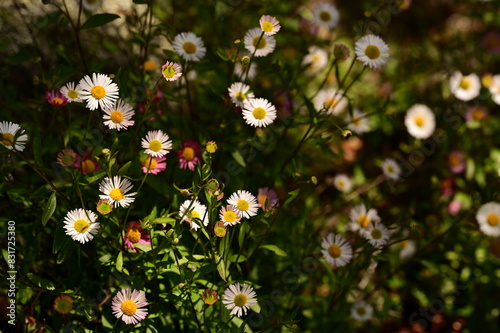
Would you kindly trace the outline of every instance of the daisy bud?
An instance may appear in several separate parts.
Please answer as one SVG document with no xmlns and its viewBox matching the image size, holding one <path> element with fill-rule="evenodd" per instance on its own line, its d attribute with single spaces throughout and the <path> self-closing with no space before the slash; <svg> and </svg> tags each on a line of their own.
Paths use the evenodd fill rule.
<svg viewBox="0 0 500 333">
<path fill-rule="evenodd" d="M 248 66 L 250 63 L 250 57 L 248 56 L 244 56 L 241 60 L 241 64 L 244 66 Z"/>
<path fill-rule="evenodd" d="M 350 54 L 350 50 L 343 44 L 336 44 L 333 51 L 335 59 L 339 61 L 344 61 L 349 58 Z"/>
<path fill-rule="evenodd" d="M 110 151 L 109 149 L 105 148 L 103 149 L 102 150 L 102 154 L 107 155 L 105 156 L 109 156 L 111 152 Z"/>
<path fill-rule="evenodd" d="M 341 135 L 342 139 L 346 140 L 350 138 L 352 136 L 352 132 L 349 130 L 343 130 Z"/>
</svg>

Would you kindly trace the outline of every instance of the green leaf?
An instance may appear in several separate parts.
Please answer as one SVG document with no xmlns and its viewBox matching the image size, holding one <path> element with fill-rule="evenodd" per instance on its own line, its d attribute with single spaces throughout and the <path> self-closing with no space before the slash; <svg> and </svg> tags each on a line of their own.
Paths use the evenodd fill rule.
<svg viewBox="0 0 500 333">
<path fill-rule="evenodd" d="M 80 185 L 88 185 L 93 183 L 99 180 L 105 176 L 106 174 L 107 173 L 103 170 L 98 170 L 100 171 L 94 172 L 95 173 L 85 175 L 79 182 Z"/>
<path fill-rule="evenodd" d="M 134 247 L 143 251 L 144 252 L 145 252 L 151 251 L 151 245 L 149 244 L 136 243 L 135 242 Z"/>
<path fill-rule="evenodd" d="M 269 244 L 267 245 L 261 245 L 260 248 L 263 248 L 271 251 L 275 253 L 276 255 L 281 256 L 287 256 L 287 253 L 275 245 Z"/>
<path fill-rule="evenodd" d="M 133 161 L 129 161 L 118 170 L 117 175 L 123 176 L 128 170 L 132 162 Z"/>
<path fill-rule="evenodd" d="M 96 14 L 90 17 L 80 28 L 81 29 L 87 29 L 96 27 L 101 26 L 114 20 L 118 18 L 120 18 L 120 16 L 115 14 L 104 13 L 102 14 Z"/>
<path fill-rule="evenodd" d="M 48 290 L 54 290 L 56 289 L 54 285 L 51 281 L 45 279 L 37 276 L 32 273 L 28 273 L 27 276 L 34 284 L 41 288 Z"/>
<path fill-rule="evenodd" d="M 232 152 L 232 155 L 234 159 L 235 159 L 237 163 L 241 165 L 242 167 L 246 167 L 246 164 L 244 160 L 242 155 L 241 154 L 238 150 L 236 150 Z"/>
<path fill-rule="evenodd" d="M 175 220 L 176 221 L 174 218 L 166 217 L 160 217 L 153 220 L 152 223 L 162 223 L 175 224 Z"/>
<path fill-rule="evenodd" d="M 243 243 L 249 229 L 249 227 L 248 223 L 242 223 L 240 227 L 240 229 L 238 235 L 238 241 L 240 248 L 243 247 Z"/>
<path fill-rule="evenodd" d="M 220 58 L 225 61 L 229 61 L 230 60 L 226 55 L 224 50 L 219 48 L 218 47 L 216 51 Z"/>
<path fill-rule="evenodd" d="M 42 216 L 42 225 L 45 227 L 46 224 L 53 214 L 55 210 L 57 203 L 56 194 L 54 191 L 49 198 Z"/>
<path fill-rule="evenodd" d="M 298 195 L 300 191 L 300 189 L 296 189 L 296 190 L 289 192 L 288 191 L 289 196 L 286 201 L 285 200 L 284 206 L 286 206 L 294 200 Z"/>
<path fill-rule="evenodd" d="M 228 281 L 226 279 L 226 272 L 224 260 L 219 256 L 217 254 L 216 257 L 218 261 L 217 265 L 217 269 L 219 273 L 219 274 L 224 281 Z"/>
<path fill-rule="evenodd" d="M 122 271 L 123 265 L 123 253 L 120 251 L 117 257 L 116 262 L 116 269 L 120 272 Z"/>
<path fill-rule="evenodd" d="M 238 259 L 238 263 L 243 262 L 247 260 L 246 256 L 242 254 L 239 255 L 239 258 L 237 254 L 234 254 L 230 256 L 229 261 L 230 262 L 236 262 L 236 259 Z"/>
</svg>

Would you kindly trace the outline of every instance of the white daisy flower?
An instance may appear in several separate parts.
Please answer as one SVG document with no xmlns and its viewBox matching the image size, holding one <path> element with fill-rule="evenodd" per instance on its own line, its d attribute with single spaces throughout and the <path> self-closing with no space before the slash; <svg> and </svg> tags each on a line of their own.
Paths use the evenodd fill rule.
<svg viewBox="0 0 500 333">
<path fill-rule="evenodd" d="M 175 81 L 182 76 L 182 69 L 180 65 L 174 62 L 167 61 L 162 67 L 162 74 L 167 81 Z"/>
<path fill-rule="evenodd" d="M 331 233 L 323 239 L 321 245 L 322 249 L 321 251 L 323 254 L 327 263 L 331 265 L 331 266 L 340 267 L 344 266 L 351 261 L 353 252 L 351 246 L 347 240 L 342 236 Z"/>
<path fill-rule="evenodd" d="M 389 48 L 385 42 L 379 37 L 375 35 L 370 34 L 362 37 L 355 43 L 355 52 L 358 60 L 362 62 L 365 66 L 369 66 L 370 68 L 375 69 L 379 68 L 388 62 L 389 55 Z"/>
<path fill-rule="evenodd" d="M 189 61 L 199 61 L 205 56 L 206 50 L 202 39 L 195 34 L 191 32 L 184 32 L 176 35 L 172 43 L 172 46 L 177 54 L 179 54 L 184 60 Z"/>
<path fill-rule="evenodd" d="M 145 138 L 143 138 L 141 142 L 142 148 L 146 149 L 145 152 L 147 154 L 154 157 L 162 157 L 169 153 L 172 148 L 172 141 L 170 140 L 168 135 L 164 133 L 160 130 L 154 130 L 148 132 Z"/>
<path fill-rule="evenodd" d="M 370 129 L 369 121 L 367 116 L 366 113 L 362 112 L 358 109 L 354 108 L 353 111 L 352 116 L 348 113 L 345 120 L 349 129 L 355 133 L 360 134 L 368 132 Z"/>
<path fill-rule="evenodd" d="M 321 48 L 317 46 L 309 46 L 308 51 L 309 52 L 303 59 L 301 65 L 303 66 L 307 66 L 305 70 L 305 75 L 311 76 L 317 73 L 321 70 L 327 65 L 328 61 L 328 53 Z"/>
<path fill-rule="evenodd" d="M 143 291 L 133 290 L 127 288 L 117 292 L 115 296 L 112 301 L 112 311 L 115 316 L 122 319 L 126 324 L 131 324 L 135 325 L 147 317 L 149 311 L 145 308 L 148 304 L 145 293 Z"/>
<path fill-rule="evenodd" d="M 421 104 L 414 104 L 407 112 L 405 118 L 405 124 L 410 135 L 418 139 L 426 139 L 430 137 L 433 133 L 435 129 L 435 118 L 434 114 L 430 108 L 425 105 Z"/>
<path fill-rule="evenodd" d="M 60 88 L 60 91 L 62 95 L 66 97 L 68 101 L 73 102 L 83 102 L 83 101 L 80 97 L 81 93 L 81 89 L 79 85 L 77 85 L 73 82 L 68 82 L 67 84 Z"/>
<path fill-rule="evenodd" d="M 253 55 L 255 50 L 255 57 L 262 57 L 267 55 L 273 52 L 276 46 L 276 42 L 273 36 L 267 36 L 258 28 L 254 28 L 249 30 L 245 36 L 244 39 L 245 48 Z"/>
<path fill-rule="evenodd" d="M 338 115 L 346 108 L 348 104 L 348 100 L 343 94 L 343 90 L 327 89 L 321 89 L 314 98 L 313 102 L 315 107 L 318 111 L 326 109 L 326 114 Z"/>
<path fill-rule="evenodd" d="M 122 129 L 127 129 L 128 126 L 134 125 L 135 121 L 131 120 L 132 117 L 135 113 L 131 105 L 126 103 L 122 100 L 118 99 L 113 105 L 104 107 L 103 110 L 104 114 L 103 117 L 104 121 L 104 125 L 111 129 L 115 129 L 119 131 Z"/>
<path fill-rule="evenodd" d="M 251 87 L 241 82 L 234 82 L 228 89 L 229 95 L 233 103 L 238 106 L 242 108 L 243 108 L 245 102 L 254 98 L 255 98 L 255 95 L 251 92 L 249 91 Z"/>
<path fill-rule="evenodd" d="M 104 194 L 99 195 L 100 199 L 107 199 L 116 207 L 120 206 L 123 207 L 127 207 L 134 202 L 136 193 L 138 192 L 128 193 L 133 186 L 133 184 L 127 179 L 120 176 L 114 176 L 112 179 L 107 177 L 99 184 L 99 190 Z"/>
<path fill-rule="evenodd" d="M 91 241 L 98 230 L 100 226 L 98 222 L 96 222 L 97 217 L 96 214 L 89 210 L 85 211 L 86 210 L 80 208 L 68 212 L 64 220 L 64 229 L 66 229 L 65 233 L 70 236 L 71 236 L 73 240 L 77 241 L 83 244 L 86 242 Z"/>
<path fill-rule="evenodd" d="M 329 28 L 333 28 L 337 26 L 339 22 L 340 15 L 336 7 L 329 3 L 324 2 L 316 6 L 313 12 L 314 20 L 318 25 L 325 26 Z"/>
<path fill-rule="evenodd" d="M 191 228 L 197 230 L 200 226 L 196 223 L 196 219 L 202 221 L 204 226 L 207 226 L 209 222 L 207 212 L 207 207 L 199 202 L 197 199 L 193 201 L 188 199 L 184 201 L 181 205 L 179 209 L 179 215 L 182 219 L 182 221 L 186 221 L 191 224 Z"/>
<path fill-rule="evenodd" d="M 256 76 L 257 72 L 257 68 L 258 66 L 256 62 L 251 62 L 249 66 L 251 67 L 248 70 L 248 76 L 246 74 L 247 66 L 243 66 L 240 62 L 236 62 L 238 63 L 235 63 L 234 73 L 239 80 L 244 80 L 246 76 L 247 76 L 248 80 L 253 80 Z"/>
<path fill-rule="evenodd" d="M 21 152 L 25 149 L 25 145 L 28 138 L 27 134 L 25 134 L 25 130 L 21 128 L 18 124 L 6 121 L 2 121 L 0 124 L 0 143 L 8 149 L 10 150 L 14 149 Z"/>
<path fill-rule="evenodd" d="M 80 90 L 80 97 L 88 104 L 85 106 L 91 110 L 95 110 L 99 107 L 104 108 L 105 106 L 109 106 L 113 104 L 119 96 L 119 90 L 117 85 L 107 75 L 98 73 L 93 73 L 91 78 L 87 75 L 82 78 L 79 82 Z"/>
<path fill-rule="evenodd" d="M 500 236 L 500 204 L 496 202 L 489 202 L 482 205 L 478 210 L 476 214 L 476 219 L 479 225 L 480 230 L 485 234 L 489 236 L 496 237 Z"/>
<path fill-rule="evenodd" d="M 228 310 L 231 310 L 230 315 L 235 315 L 239 317 L 246 315 L 249 308 L 257 303 L 256 297 L 257 297 L 256 293 L 250 285 L 244 284 L 241 288 L 239 283 L 236 283 L 229 286 L 224 292 L 222 301 L 225 305 Z"/>
<path fill-rule="evenodd" d="M 495 103 L 499 105 L 500 105 L 500 73 L 499 75 L 495 75 L 492 77 L 492 81 L 490 87 L 489 85 L 489 90 L 492 95 L 492 98 Z"/>
<path fill-rule="evenodd" d="M 275 34 L 279 31 L 281 27 L 279 21 L 274 17 L 267 15 L 262 15 L 259 21 L 262 30 L 267 36 L 271 36 Z"/>
<path fill-rule="evenodd" d="M 386 177 L 391 179 L 398 180 L 401 174 L 401 169 L 399 165 L 395 160 L 391 158 L 386 158 L 382 163 L 381 167 L 383 172 Z"/>
<path fill-rule="evenodd" d="M 372 318 L 373 314 L 373 307 L 369 304 L 363 301 L 357 301 L 352 305 L 351 310 L 351 316 L 355 319 L 359 321 L 364 322 Z"/>
<path fill-rule="evenodd" d="M 381 223 L 377 221 L 369 224 L 362 236 L 368 240 L 371 245 L 376 246 L 382 246 L 386 244 L 390 236 L 388 229 Z"/>
<path fill-rule="evenodd" d="M 245 218 L 249 218 L 256 215 L 258 210 L 258 203 L 256 197 L 249 192 L 244 190 L 239 190 L 232 194 L 227 201 L 227 203 L 234 206 L 241 214 Z"/>
<path fill-rule="evenodd" d="M 347 175 L 343 174 L 338 174 L 334 177 L 333 182 L 333 184 L 337 190 L 342 191 L 340 192 L 346 193 L 350 192 L 352 188 L 352 183 L 350 179 Z"/>
<path fill-rule="evenodd" d="M 233 205 L 228 205 L 226 206 L 221 208 L 221 210 L 219 216 L 220 220 L 224 223 L 224 226 L 232 226 L 236 224 L 240 223 L 241 218 L 241 214 L 239 210 Z"/>
<path fill-rule="evenodd" d="M 400 253 L 399 255 L 401 259 L 405 259 L 411 257 L 416 251 L 416 242 L 413 240 L 405 240 L 400 243 L 401 244 L 401 248 Z"/>
<path fill-rule="evenodd" d="M 372 224 L 380 221 L 380 217 L 378 215 L 377 210 L 373 208 L 367 209 L 364 204 L 359 204 L 351 209 L 349 214 L 350 219 L 349 226 L 352 231 L 365 230 Z"/>
<path fill-rule="evenodd" d="M 265 127 L 272 123 L 277 117 L 276 109 L 267 99 L 261 98 L 254 98 L 244 103 L 243 112 L 243 116 L 247 124 L 256 127 Z"/>
<path fill-rule="evenodd" d="M 473 73 L 469 75 L 464 76 L 461 72 L 457 71 L 451 76 L 449 83 L 451 92 L 457 99 L 464 101 L 469 101 L 475 98 L 479 95 L 481 87 L 481 81 L 477 74 Z"/>
</svg>

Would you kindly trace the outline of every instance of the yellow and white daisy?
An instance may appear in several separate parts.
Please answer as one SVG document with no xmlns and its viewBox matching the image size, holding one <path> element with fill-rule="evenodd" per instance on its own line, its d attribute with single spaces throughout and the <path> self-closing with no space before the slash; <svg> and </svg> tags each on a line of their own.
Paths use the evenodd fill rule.
<svg viewBox="0 0 500 333">
<path fill-rule="evenodd" d="M 399 165 L 395 160 L 391 158 L 386 158 L 382 163 L 381 167 L 383 172 L 386 177 L 391 179 L 398 180 L 401 174 L 401 169 Z"/>
<path fill-rule="evenodd" d="M 209 222 L 207 212 L 207 207 L 199 202 L 197 199 L 193 201 L 188 199 L 184 201 L 181 205 L 179 209 L 179 215 L 182 221 L 185 221 L 191 224 L 191 228 L 196 230 L 200 227 L 196 221 L 197 220 L 202 221 L 204 226 L 207 226 Z"/>
<path fill-rule="evenodd" d="M 135 113 L 131 105 L 126 103 L 122 100 L 118 99 L 113 105 L 104 107 L 103 110 L 104 114 L 103 117 L 104 121 L 104 125 L 111 129 L 115 129 L 119 131 L 128 127 L 134 125 L 135 121 L 131 120 L 132 117 Z"/>
<path fill-rule="evenodd" d="M 96 222 L 97 217 L 96 214 L 89 210 L 85 211 L 86 210 L 80 208 L 68 212 L 64 220 L 64 229 L 66 229 L 65 233 L 70 236 L 71 236 L 73 240 L 77 241 L 83 244 L 86 242 L 91 241 L 98 230 L 100 226 L 98 222 Z"/>
<path fill-rule="evenodd" d="M 370 131 L 370 127 L 368 118 L 366 113 L 362 112 L 358 109 L 354 108 L 351 117 L 351 114 L 347 114 L 346 118 L 345 120 L 349 129 L 350 130 L 357 134 L 362 134 L 367 132 Z"/>
<path fill-rule="evenodd" d="M 346 108 L 348 104 L 348 100 L 344 95 L 342 90 L 328 89 L 321 89 L 318 93 L 314 98 L 313 102 L 315 107 L 317 111 L 324 110 L 328 114 L 337 115 L 341 113 Z"/>
<path fill-rule="evenodd" d="M 335 267 L 341 267 L 346 265 L 351 261 L 353 252 L 352 247 L 349 243 L 343 236 L 331 233 L 323 239 L 321 244 L 322 250 L 321 250 L 328 264 Z"/>
<path fill-rule="evenodd" d="M 244 190 L 239 190 L 232 194 L 227 201 L 227 203 L 234 206 L 241 214 L 245 218 L 249 218 L 256 215 L 258 210 L 258 203 L 256 197 L 249 192 Z"/>
<path fill-rule="evenodd" d="M 154 130 L 148 132 L 145 138 L 143 138 L 141 142 L 142 148 L 145 148 L 145 153 L 151 156 L 156 157 L 162 157 L 169 153 L 172 148 L 172 141 L 170 140 L 168 135 L 164 133 L 160 130 Z"/>
<path fill-rule="evenodd" d="M 500 74 L 499 74 L 492 76 L 492 81 L 489 87 L 489 90 L 492 95 L 492 98 L 495 103 L 499 105 L 500 105 Z"/>
<path fill-rule="evenodd" d="M 247 314 L 247 310 L 253 305 L 257 304 L 256 293 L 250 285 L 244 284 L 240 287 L 240 283 L 236 283 L 229 286 L 224 292 L 222 301 L 225 305 L 228 310 L 231 310 L 230 315 L 235 315 L 239 317 Z"/>
<path fill-rule="evenodd" d="M 234 73 L 239 80 L 244 80 L 246 77 L 248 80 L 252 80 L 256 77 L 257 73 L 257 70 L 258 66 L 256 62 L 251 62 L 248 69 L 246 68 L 249 66 L 243 66 L 240 62 L 236 62 L 238 63 L 235 63 Z M 248 76 L 246 73 L 247 69 L 248 71 Z"/>
<path fill-rule="evenodd" d="M 329 3 L 324 2 L 317 5 L 313 11 L 314 20 L 317 24 L 321 26 L 325 26 L 329 28 L 333 28 L 337 26 L 339 22 L 340 15 L 336 7 Z"/>
<path fill-rule="evenodd" d="M 461 72 L 457 71 L 451 76 L 449 83 L 450 85 L 450 90 L 453 95 L 458 99 L 464 101 L 469 101 L 475 98 L 479 95 L 481 87 L 481 81 L 478 75 L 473 73 L 468 75 L 463 75 Z"/>
<path fill-rule="evenodd" d="M 385 42 L 379 37 L 375 35 L 370 34 L 362 37 L 355 43 L 355 52 L 357 59 L 362 62 L 365 66 L 369 66 L 370 68 L 375 69 L 379 68 L 388 62 L 389 54 L 389 48 Z"/>
<path fill-rule="evenodd" d="M 121 318 L 126 324 L 131 324 L 135 325 L 147 317 L 149 311 L 145 308 L 148 304 L 145 293 L 142 291 L 127 289 L 121 289 L 121 291 L 118 291 L 112 301 L 112 312 L 117 318 Z"/>
<path fill-rule="evenodd" d="M 109 106 L 113 104 L 119 96 L 119 90 L 117 85 L 107 75 L 98 73 L 93 73 L 92 78 L 87 75 L 80 80 L 78 86 L 80 86 L 80 97 L 88 104 L 85 106 L 91 110 L 95 110 L 99 107 L 104 108 L 105 106 Z"/>
<path fill-rule="evenodd" d="M 68 82 L 67 84 L 60 88 L 60 91 L 62 95 L 66 97 L 68 101 L 73 102 L 83 102 L 83 101 L 80 97 L 81 93 L 80 88 L 80 86 L 75 84 L 74 82 Z"/>
<path fill-rule="evenodd" d="M 376 246 L 382 246 L 386 244 L 390 236 L 388 229 L 380 222 L 376 221 L 368 225 L 368 226 L 362 234 L 362 236 L 368 240 L 371 245 Z"/>
<path fill-rule="evenodd" d="M 351 310 L 351 316 L 355 319 L 359 321 L 364 322 L 372 318 L 373 314 L 373 307 L 369 304 L 363 301 L 357 301 L 352 305 Z"/>
<path fill-rule="evenodd" d="M 276 41 L 273 36 L 267 36 L 258 28 L 254 28 L 249 30 L 245 36 L 244 39 L 245 48 L 253 55 L 255 51 L 255 57 L 262 57 L 266 56 L 274 51 L 276 45 Z"/>
<path fill-rule="evenodd" d="M 408 239 L 409 240 L 405 240 L 400 243 L 400 253 L 399 255 L 401 259 L 406 259 L 412 256 L 413 256 L 416 251 L 416 243 L 414 240 Z"/>
<path fill-rule="evenodd" d="M 347 175 L 343 174 L 337 174 L 333 179 L 333 184 L 336 189 L 344 193 L 348 193 L 351 191 L 352 187 L 352 183 L 350 179 Z"/>
<path fill-rule="evenodd" d="M 25 134 L 25 130 L 21 128 L 18 124 L 6 121 L 2 121 L 0 124 L 0 143 L 8 149 L 10 150 L 14 149 L 21 152 L 25 149 L 25 145 L 28 138 L 29 137 Z"/>
<path fill-rule="evenodd" d="M 237 224 L 240 223 L 241 218 L 241 214 L 239 210 L 233 205 L 228 205 L 226 206 L 221 208 L 221 210 L 219 216 L 220 220 L 223 222 L 224 226 L 232 226 Z"/>
<path fill-rule="evenodd" d="M 478 210 L 476 214 L 476 219 L 479 225 L 480 230 L 485 234 L 489 236 L 496 237 L 500 236 L 500 204 L 496 202 L 489 202 L 482 205 Z"/>
<path fill-rule="evenodd" d="M 267 99 L 261 98 L 254 98 L 244 103 L 243 112 L 243 117 L 248 125 L 256 127 L 265 127 L 272 123 L 276 119 L 277 115 L 275 106 L 270 103 Z"/>
<path fill-rule="evenodd" d="M 377 210 L 373 208 L 367 209 L 364 204 L 359 204 L 351 209 L 349 213 L 350 220 L 349 224 L 349 228 L 353 231 L 361 231 L 365 230 L 372 224 L 380 221 L 380 217 L 378 215 Z"/>
<path fill-rule="evenodd" d="M 199 61 L 205 56 L 206 50 L 202 39 L 192 32 L 182 32 L 184 33 L 177 34 L 172 42 L 172 46 L 177 54 L 179 54 L 184 60 L 189 61 Z"/>
<path fill-rule="evenodd" d="M 127 179 L 120 176 L 115 176 L 112 178 L 107 177 L 99 184 L 99 190 L 104 194 L 99 195 L 100 199 L 107 199 L 116 207 L 120 206 L 123 207 L 127 207 L 134 202 L 136 193 L 138 192 L 128 193 L 133 186 L 133 184 Z"/>
<path fill-rule="evenodd" d="M 276 18 L 269 15 L 262 15 L 259 21 L 262 30 L 267 36 L 271 36 L 275 34 L 279 31 L 281 27 L 279 22 Z"/>
<path fill-rule="evenodd" d="M 309 53 L 303 58 L 301 65 L 303 66 L 307 66 L 305 69 L 305 75 L 311 76 L 317 73 L 321 70 L 327 65 L 328 61 L 328 53 L 321 48 L 317 46 L 311 46 L 307 49 Z"/>
<path fill-rule="evenodd" d="M 175 81 L 182 76 L 182 69 L 180 65 L 174 62 L 167 61 L 162 67 L 162 74 L 164 78 L 168 81 Z"/>
<path fill-rule="evenodd" d="M 255 95 L 250 90 L 250 86 L 247 85 L 241 82 L 234 82 L 228 89 L 229 95 L 233 103 L 238 106 L 242 108 L 243 108 L 245 102 L 254 98 L 255 98 Z"/>
<path fill-rule="evenodd" d="M 425 105 L 421 104 L 414 104 L 407 112 L 405 118 L 405 124 L 409 134 L 418 139 L 426 139 L 430 137 L 433 133 L 435 129 L 435 118 L 434 114 L 430 108 Z"/>
</svg>

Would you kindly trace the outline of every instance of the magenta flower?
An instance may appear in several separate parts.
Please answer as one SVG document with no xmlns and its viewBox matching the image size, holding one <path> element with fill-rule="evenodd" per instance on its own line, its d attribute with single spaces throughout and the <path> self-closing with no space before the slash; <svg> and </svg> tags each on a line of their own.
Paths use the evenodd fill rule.
<svg viewBox="0 0 500 333">
<path fill-rule="evenodd" d="M 448 165 L 452 173 L 457 174 L 461 173 L 465 170 L 466 164 L 465 159 L 464 152 L 459 150 L 454 150 L 449 153 L 447 160 L 448 161 Z"/>
<path fill-rule="evenodd" d="M 188 169 L 194 171 L 195 167 L 201 160 L 201 146 L 199 142 L 195 140 L 191 139 L 184 141 L 181 145 L 180 149 L 177 154 L 179 161 L 180 165 L 180 169 Z"/>
<path fill-rule="evenodd" d="M 258 205 L 262 210 L 267 211 L 268 211 L 279 206 L 279 201 L 277 193 L 273 190 L 267 187 L 263 188 L 259 188 L 257 197 Z M 266 203 L 267 200 L 267 205 Z"/>
<path fill-rule="evenodd" d="M 148 303 L 146 297 L 145 292 L 136 290 L 132 290 L 127 288 L 117 292 L 115 296 L 112 301 L 112 311 L 115 316 L 122 319 L 126 324 L 131 324 L 135 325 L 147 317 L 148 313 L 147 307 Z"/>
<path fill-rule="evenodd" d="M 459 201 L 453 200 L 455 201 L 451 201 L 448 206 L 448 211 L 450 215 L 455 216 L 456 216 L 461 209 L 462 207 L 462 203 Z"/>
<path fill-rule="evenodd" d="M 77 155 L 75 151 L 71 149 L 64 149 L 58 153 L 57 158 L 57 163 L 61 165 L 66 167 L 73 166 L 78 162 Z"/>
<path fill-rule="evenodd" d="M 124 237 L 124 243 L 126 247 L 134 252 L 137 252 L 137 248 L 133 245 L 136 243 L 150 245 L 151 243 L 149 234 L 141 227 L 141 223 L 138 221 L 133 222 L 129 222 L 128 227 L 126 233 Z"/>
<path fill-rule="evenodd" d="M 143 165 L 142 170 L 144 173 L 148 173 L 156 175 L 160 172 L 164 171 L 166 168 L 167 163 L 164 161 L 166 161 L 166 157 L 154 157 L 148 156 L 145 161 L 140 163 Z M 149 172 L 148 170 L 149 167 Z"/>
<path fill-rule="evenodd" d="M 45 97 L 48 102 L 53 105 L 56 106 L 60 107 L 69 104 L 69 100 L 58 90 L 48 90 L 50 91 L 46 91 Z"/>
<path fill-rule="evenodd" d="M 75 166 L 81 169 L 82 174 L 86 174 L 101 170 L 101 168 L 94 156 L 92 155 L 92 151 L 89 150 L 84 153 L 83 158 L 79 155 L 77 155 L 74 165 Z"/>
</svg>

